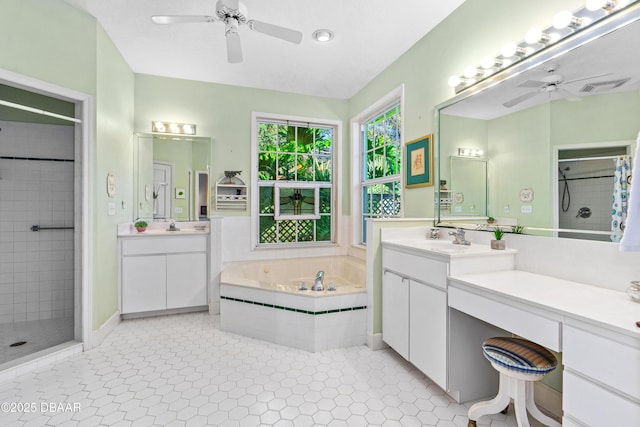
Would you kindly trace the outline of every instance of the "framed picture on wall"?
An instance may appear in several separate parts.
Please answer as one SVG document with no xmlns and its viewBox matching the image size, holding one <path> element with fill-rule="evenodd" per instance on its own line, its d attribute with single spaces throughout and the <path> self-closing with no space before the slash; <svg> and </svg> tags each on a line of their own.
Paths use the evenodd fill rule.
<svg viewBox="0 0 640 427">
<path fill-rule="evenodd" d="M 423 137 L 410 141 L 406 143 L 406 149 L 405 168 L 406 172 L 405 187 L 408 188 L 420 187 L 433 185 L 433 135 L 430 134 Z"/>
</svg>

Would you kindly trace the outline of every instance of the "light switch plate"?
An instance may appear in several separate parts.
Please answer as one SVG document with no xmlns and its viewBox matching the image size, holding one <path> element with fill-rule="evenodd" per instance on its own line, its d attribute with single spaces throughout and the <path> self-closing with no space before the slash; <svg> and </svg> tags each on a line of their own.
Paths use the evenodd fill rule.
<svg viewBox="0 0 640 427">
<path fill-rule="evenodd" d="M 183 208 L 177 207 L 173 210 L 175 210 L 175 213 L 183 213 Z"/>
<path fill-rule="evenodd" d="M 530 205 L 525 205 L 521 206 L 521 213 L 526 214 L 531 214 L 532 212 L 532 206 Z"/>
</svg>

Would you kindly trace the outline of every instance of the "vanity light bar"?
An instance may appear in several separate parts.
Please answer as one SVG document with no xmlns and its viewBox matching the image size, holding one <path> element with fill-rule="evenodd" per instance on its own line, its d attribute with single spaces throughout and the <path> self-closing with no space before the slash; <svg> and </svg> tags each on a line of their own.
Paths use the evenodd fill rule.
<svg viewBox="0 0 640 427">
<path fill-rule="evenodd" d="M 152 132 L 155 133 L 171 134 L 188 135 L 196 135 L 196 124 L 186 124 L 170 122 L 152 121 Z"/>
<path fill-rule="evenodd" d="M 458 156 L 465 157 L 480 157 L 484 154 L 483 150 L 478 149 L 462 148 L 458 148 Z"/>
<path fill-rule="evenodd" d="M 551 45 L 563 39 L 572 34 L 577 30 L 585 28 L 609 15 L 626 7 L 639 0 L 586 0 L 585 6 L 573 13 L 569 11 L 561 11 L 554 17 L 553 24 L 546 29 L 532 28 L 525 35 L 524 40 L 518 44 L 508 43 L 503 46 L 501 54 L 494 57 L 488 56 L 482 59 L 482 67 L 476 67 L 472 65 L 466 67 L 462 75 L 453 75 L 448 80 L 448 84 L 457 93 L 511 65 L 518 62 L 534 53 Z"/>
</svg>

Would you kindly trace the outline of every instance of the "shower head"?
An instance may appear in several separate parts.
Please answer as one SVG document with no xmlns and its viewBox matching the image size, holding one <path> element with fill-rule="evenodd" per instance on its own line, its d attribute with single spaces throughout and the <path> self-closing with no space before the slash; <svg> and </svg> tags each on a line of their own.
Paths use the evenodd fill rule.
<svg viewBox="0 0 640 427">
<path fill-rule="evenodd" d="M 569 171 L 571 168 L 568 166 L 564 168 L 558 168 L 559 172 L 562 176 L 562 178 L 566 181 L 567 178 L 566 177 L 565 172 Z"/>
</svg>

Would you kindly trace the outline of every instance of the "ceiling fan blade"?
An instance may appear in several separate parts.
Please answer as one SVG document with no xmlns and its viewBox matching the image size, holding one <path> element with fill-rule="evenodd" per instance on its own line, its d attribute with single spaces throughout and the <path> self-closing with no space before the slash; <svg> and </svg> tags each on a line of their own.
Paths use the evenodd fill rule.
<svg viewBox="0 0 640 427">
<path fill-rule="evenodd" d="M 235 32 L 236 33 L 228 33 L 226 36 L 226 40 L 228 63 L 241 63 L 243 60 L 242 54 L 242 50 L 239 33 Z"/>
<path fill-rule="evenodd" d="M 547 83 L 542 81 L 528 80 L 518 85 L 518 87 L 540 88 L 544 87 Z"/>
<path fill-rule="evenodd" d="M 563 82 L 563 84 L 567 84 L 584 80 L 607 76 L 612 74 L 614 73 L 603 73 L 605 74 L 591 75 L 593 76 L 584 77 L 567 81 Z"/>
<path fill-rule="evenodd" d="M 185 15 L 157 15 L 151 17 L 152 21 L 157 24 L 165 24 L 188 23 L 215 22 L 219 18 L 212 16 L 207 16 Z"/>
<path fill-rule="evenodd" d="M 302 33 L 299 31 L 259 21 L 253 20 L 246 22 L 252 30 L 278 38 L 287 41 L 298 44 L 302 41 Z"/>
<path fill-rule="evenodd" d="M 510 108 L 522 102 L 535 96 L 541 92 L 537 91 L 532 91 L 534 92 L 529 92 L 522 95 L 504 103 L 503 104 L 504 107 Z"/>
</svg>

